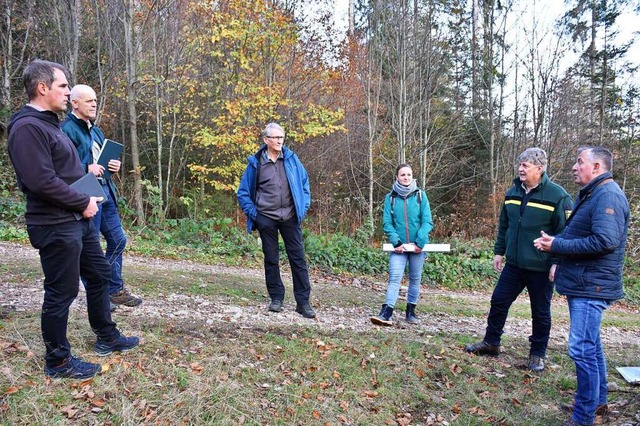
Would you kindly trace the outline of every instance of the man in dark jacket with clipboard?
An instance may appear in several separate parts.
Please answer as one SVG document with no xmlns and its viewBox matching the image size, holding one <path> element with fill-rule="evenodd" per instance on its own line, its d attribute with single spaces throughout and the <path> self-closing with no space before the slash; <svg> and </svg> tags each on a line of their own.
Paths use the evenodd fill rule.
<svg viewBox="0 0 640 426">
<path fill-rule="evenodd" d="M 139 338 L 121 335 L 108 309 L 108 277 L 110 272 L 91 219 L 97 212 L 99 199 L 74 190 L 70 185 L 83 177 L 84 173 L 72 143 L 60 128 L 57 113 L 66 111 L 69 91 L 65 67 L 56 63 L 36 59 L 26 67 L 22 79 L 30 102 L 12 117 L 9 126 L 8 152 L 15 170 L 19 188 L 24 192 L 27 202 L 25 221 L 31 244 L 38 250 L 45 279 L 43 283 L 44 293 L 41 317 L 42 334 L 45 345 L 45 375 L 54 378 L 86 379 L 100 373 L 102 369 L 101 364 L 88 362 L 72 355 L 67 335 L 69 308 L 77 295 L 80 275 L 85 276 L 87 307 L 90 326 L 98 337 L 94 348 L 98 355 L 108 355 L 115 351 L 128 351 L 139 345 Z M 79 213 L 82 218 L 78 221 L 74 215 Z"/>
<path fill-rule="evenodd" d="M 110 175 L 119 172 L 121 164 L 119 158 L 113 158 L 103 161 L 104 165 L 98 163 L 102 149 L 109 143 L 115 144 L 115 142 L 106 140 L 100 128 L 94 124 L 97 114 L 97 98 L 94 90 L 86 85 L 75 85 L 71 91 L 70 96 L 72 112 L 68 114 L 62 126 L 62 130 L 66 133 L 75 145 L 83 167 L 86 173 L 93 173 L 101 184 L 107 198 L 99 207 L 98 212 L 93 219 L 96 228 L 104 237 L 107 243 L 105 255 L 111 266 L 111 276 L 109 287 L 111 310 L 115 310 L 116 305 L 137 306 L 142 303 L 142 299 L 128 291 L 124 286 L 124 281 L 122 275 L 123 252 L 126 247 L 127 240 L 122 227 L 117 205 L 117 192 Z"/>
</svg>

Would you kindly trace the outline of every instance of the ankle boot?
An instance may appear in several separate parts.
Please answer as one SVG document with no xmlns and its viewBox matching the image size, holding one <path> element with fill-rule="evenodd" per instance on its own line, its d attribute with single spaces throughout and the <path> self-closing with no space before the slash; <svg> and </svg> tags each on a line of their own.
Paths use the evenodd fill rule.
<svg viewBox="0 0 640 426">
<path fill-rule="evenodd" d="M 406 321 L 411 324 L 418 324 L 419 320 L 415 314 L 416 304 L 407 303 L 406 314 Z"/>
<path fill-rule="evenodd" d="M 394 308 L 385 304 L 383 304 L 379 315 L 370 318 L 371 322 L 376 325 L 388 326 L 392 326 L 392 317 Z"/>
</svg>

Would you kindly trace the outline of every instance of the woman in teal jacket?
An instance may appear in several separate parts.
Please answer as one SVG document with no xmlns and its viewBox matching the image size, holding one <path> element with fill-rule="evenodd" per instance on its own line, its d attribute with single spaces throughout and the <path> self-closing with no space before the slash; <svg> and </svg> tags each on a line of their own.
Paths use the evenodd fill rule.
<svg viewBox="0 0 640 426">
<path fill-rule="evenodd" d="M 392 191 L 385 197 L 383 217 L 383 229 L 394 248 L 394 252 L 390 253 L 389 266 L 389 276 L 385 301 L 378 316 L 371 317 L 371 321 L 377 325 L 392 325 L 392 315 L 399 294 L 400 284 L 403 277 L 407 262 L 409 263 L 409 287 L 407 297 L 406 320 L 413 325 L 419 322 L 414 312 L 419 299 L 422 271 L 426 255 L 421 249 L 429 242 L 429 232 L 433 229 L 432 217 L 426 193 L 418 188 L 410 166 L 406 164 L 400 164 L 396 169 L 396 180 L 393 185 Z"/>
</svg>

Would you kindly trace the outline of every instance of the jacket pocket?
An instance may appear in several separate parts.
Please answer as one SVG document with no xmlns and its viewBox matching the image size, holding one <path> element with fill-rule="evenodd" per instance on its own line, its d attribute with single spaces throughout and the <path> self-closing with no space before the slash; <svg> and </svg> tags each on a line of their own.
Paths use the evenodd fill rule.
<svg viewBox="0 0 640 426">
<path fill-rule="evenodd" d="M 556 286 L 561 286 L 567 290 L 574 289 L 584 289 L 585 285 L 585 266 L 564 263 L 557 267 L 555 277 Z"/>
</svg>

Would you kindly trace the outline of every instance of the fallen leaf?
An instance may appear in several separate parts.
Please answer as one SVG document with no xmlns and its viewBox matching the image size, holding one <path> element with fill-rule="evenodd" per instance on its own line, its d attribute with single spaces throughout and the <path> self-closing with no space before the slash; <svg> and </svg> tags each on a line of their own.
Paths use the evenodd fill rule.
<svg viewBox="0 0 640 426">
<path fill-rule="evenodd" d="M 21 387 L 15 386 L 11 386 L 5 391 L 5 395 L 8 395 L 13 394 L 17 392 L 21 389 Z"/>
<path fill-rule="evenodd" d="M 361 393 L 363 395 L 370 398 L 374 398 L 378 396 L 378 392 L 376 391 L 365 391 Z"/>
<path fill-rule="evenodd" d="M 321 416 L 320 413 L 316 410 L 315 409 L 312 413 L 314 418 L 318 420 L 322 417 Z"/>
<path fill-rule="evenodd" d="M 76 406 L 70 405 L 72 406 L 68 406 L 61 408 L 61 412 L 65 414 L 68 417 L 66 418 L 72 419 L 75 417 L 79 410 L 74 407 Z"/>
</svg>

